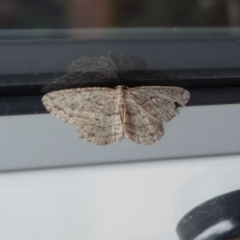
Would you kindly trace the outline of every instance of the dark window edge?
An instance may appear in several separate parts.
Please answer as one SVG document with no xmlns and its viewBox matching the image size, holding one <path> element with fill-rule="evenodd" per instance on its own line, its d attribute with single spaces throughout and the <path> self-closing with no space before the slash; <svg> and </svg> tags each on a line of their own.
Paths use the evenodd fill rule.
<svg viewBox="0 0 240 240">
<path fill-rule="evenodd" d="M 209 105 L 232 104 L 236 104 L 240 103 L 240 87 L 228 87 L 226 88 L 208 88 L 188 89 L 191 95 L 191 97 L 187 105 L 188 106 L 200 106 Z M 18 115 L 31 114 L 40 114 L 47 113 L 43 105 L 42 104 L 41 99 L 43 95 L 28 96 L 24 96 L 4 97 L 0 97 L 0 116 Z"/>
</svg>

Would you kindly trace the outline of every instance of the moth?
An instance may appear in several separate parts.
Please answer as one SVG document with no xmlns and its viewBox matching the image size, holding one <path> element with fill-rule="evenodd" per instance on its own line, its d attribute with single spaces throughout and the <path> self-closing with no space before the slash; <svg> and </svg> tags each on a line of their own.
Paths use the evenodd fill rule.
<svg viewBox="0 0 240 240">
<path fill-rule="evenodd" d="M 162 123 L 170 120 L 177 115 L 175 102 L 182 106 L 186 105 L 190 97 L 190 93 L 185 89 L 178 87 L 156 86 L 148 86 L 128 88 L 124 86 L 119 85 L 114 88 L 108 88 L 92 87 L 67 89 L 55 91 L 45 94 L 41 100 L 47 111 L 48 111 L 61 121 L 71 124 L 77 127 L 78 135 L 85 140 L 98 145 L 106 145 L 118 141 L 124 136 L 138 144 L 147 145 L 151 145 L 162 137 L 164 132 Z"/>
</svg>

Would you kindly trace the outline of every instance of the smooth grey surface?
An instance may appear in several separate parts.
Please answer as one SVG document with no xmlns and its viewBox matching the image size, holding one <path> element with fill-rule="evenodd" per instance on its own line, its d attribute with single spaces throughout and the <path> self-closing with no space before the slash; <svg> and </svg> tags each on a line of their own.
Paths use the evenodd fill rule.
<svg viewBox="0 0 240 240">
<path fill-rule="evenodd" d="M 0 29 L 0 40 L 32 39 L 99 39 L 103 38 L 116 39 L 129 39 L 133 38 L 148 39 L 160 38 L 171 37 L 205 37 L 215 36 L 228 37 L 240 37 L 240 27 L 119 27 L 115 28 L 111 27 L 112 28 L 86 28 L 64 29 Z"/>
<path fill-rule="evenodd" d="M 138 145 L 126 139 L 122 139 L 120 142 L 105 146 L 96 146 L 83 140 L 78 138 L 77 132 L 75 127 L 61 122 L 49 114 L 0 117 L 0 144 L 1 148 L 0 155 L 0 170 L 12 170 L 34 168 L 49 167 L 68 166 L 82 164 L 95 164 L 123 162 L 145 160 L 143 161 L 177 158 L 194 157 L 210 155 L 233 154 L 240 153 L 240 130 L 239 126 L 240 118 L 240 104 L 234 105 L 225 105 L 209 106 L 178 108 L 179 115 L 171 121 L 164 124 L 165 135 L 160 141 L 153 145 L 149 146 L 144 146 Z"/>
<path fill-rule="evenodd" d="M 82 56 L 105 56 L 107 52 L 132 54 L 144 59 L 150 68 L 163 70 L 180 69 L 215 69 L 240 68 L 240 38 L 212 37 L 185 38 L 181 38 L 143 39 L 139 38 L 122 40 L 112 40 L 107 38 L 99 40 L 72 40 L 65 39 L 55 40 L 36 40 L 0 41 L 0 74 L 29 74 L 52 73 L 60 73 L 65 72 L 68 65 L 71 61 L 77 59 Z M 1 77 L 1 82 L 5 83 L 4 77 Z"/>
</svg>

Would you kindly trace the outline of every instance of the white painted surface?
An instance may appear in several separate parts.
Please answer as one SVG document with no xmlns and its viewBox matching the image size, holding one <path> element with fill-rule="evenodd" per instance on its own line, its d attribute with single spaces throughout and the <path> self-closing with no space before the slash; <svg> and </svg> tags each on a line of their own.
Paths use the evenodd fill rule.
<svg viewBox="0 0 240 240">
<path fill-rule="evenodd" d="M 0 117 L 0 171 L 0 205 L 0 239 L 9 240 L 21 239 L 26 240 L 61 240 L 72 239 L 97 240 L 101 239 L 108 240 L 177 240 L 175 229 L 177 221 L 192 208 L 205 201 L 224 193 L 239 189 L 240 183 L 239 173 L 240 163 L 240 154 L 232 157 L 230 154 L 240 153 L 240 110 L 240 104 L 232 105 L 210 106 L 179 108 L 180 115 L 164 125 L 165 135 L 161 141 L 149 147 L 139 146 L 125 139 L 118 143 L 103 147 L 95 146 L 78 138 L 75 127 L 60 122 L 48 114 L 36 115 Z M 121 164 L 117 164 L 57 169 L 14 172 L 4 172 L 4 170 L 13 170 L 46 167 L 66 166 L 96 163 L 105 163 L 126 162 Z M 198 158 L 206 155 L 221 155 L 221 157 L 214 157 Z M 137 160 L 146 161 L 141 163 Z"/>
<path fill-rule="evenodd" d="M 156 240 L 160 239 L 169 240 L 177 240 L 175 233 L 176 220 L 199 203 L 221 194 L 238 189 L 240 185 L 239 171 L 240 165 L 240 156 L 191 159 L 179 161 L 168 161 L 110 165 L 69 168 L 64 169 L 29 171 L 6 173 L 0 174 L 0 238 L 6 240 L 22 239 L 27 240 L 64 240 L 68 239 L 75 240 L 83 239 L 88 240 Z"/>
<path fill-rule="evenodd" d="M 78 138 L 77 132 L 75 127 L 61 122 L 49 114 L 31 115 L 0 117 L 0 144 L 1 148 L 0 155 L 0 170 L 9 170 L 33 168 L 76 165 L 82 164 L 109 163 L 166 159 L 228 154 L 233 154 L 240 153 L 240 104 L 226 105 L 206 106 L 178 108 L 179 115 L 171 121 L 164 124 L 165 135 L 160 141 L 153 145 L 145 147 L 134 143 L 126 139 L 122 139 L 122 141 L 103 147 L 94 145 Z"/>
</svg>

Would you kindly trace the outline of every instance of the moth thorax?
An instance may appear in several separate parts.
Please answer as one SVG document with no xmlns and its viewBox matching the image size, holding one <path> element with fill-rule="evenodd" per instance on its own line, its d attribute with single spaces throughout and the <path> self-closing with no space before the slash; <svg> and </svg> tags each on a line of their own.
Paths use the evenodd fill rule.
<svg viewBox="0 0 240 240">
<path fill-rule="evenodd" d="M 117 92 L 116 96 L 117 94 L 117 100 L 120 111 L 120 115 L 122 115 L 125 107 L 125 91 L 123 87 L 121 86 L 117 86 L 115 89 L 116 93 Z"/>
<path fill-rule="evenodd" d="M 119 102 L 123 101 L 125 96 L 123 95 L 125 95 L 124 88 L 121 86 L 117 86 L 115 90 L 117 93 L 118 102 Z"/>
</svg>

